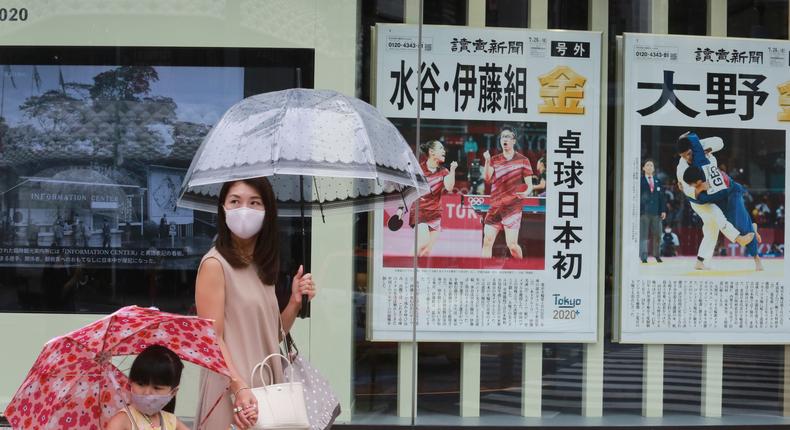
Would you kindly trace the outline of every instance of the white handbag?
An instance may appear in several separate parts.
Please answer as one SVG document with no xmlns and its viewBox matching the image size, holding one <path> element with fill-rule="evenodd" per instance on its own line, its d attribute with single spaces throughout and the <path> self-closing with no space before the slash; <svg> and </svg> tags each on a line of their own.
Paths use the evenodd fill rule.
<svg viewBox="0 0 790 430">
<path fill-rule="evenodd" d="M 271 376 L 271 366 L 266 362 L 273 357 L 282 358 L 289 362 L 290 373 L 293 373 L 293 368 L 290 364 L 289 358 L 281 354 L 275 353 L 268 356 L 253 368 L 251 374 L 251 381 L 253 381 L 257 370 L 263 386 L 252 388 L 251 391 L 258 401 L 258 420 L 250 429 L 257 430 L 309 430 L 310 426 L 307 415 L 307 411 L 304 399 L 303 384 L 299 382 L 290 382 L 266 385 L 263 373 L 264 367 L 268 368 Z M 292 374 L 289 381 L 295 381 Z"/>
</svg>

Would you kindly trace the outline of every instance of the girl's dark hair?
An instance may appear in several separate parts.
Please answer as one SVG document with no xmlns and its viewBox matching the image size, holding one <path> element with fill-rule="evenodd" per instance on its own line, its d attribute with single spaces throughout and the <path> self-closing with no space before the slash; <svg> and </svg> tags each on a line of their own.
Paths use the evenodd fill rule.
<svg viewBox="0 0 790 430">
<path fill-rule="evenodd" d="M 174 388 L 180 384 L 181 375 L 184 366 L 180 359 L 173 351 L 166 347 L 161 345 L 150 345 L 137 356 L 132 364 L 129 375 L 130 380 L 140 385 L 153 385 L 168 386 Z M 175 397 L 162 409 L 172 413 L 175 409 Z"/>
<path fill-rule="evenodd" d="M 435 140 L 429 140 L 431 141 L 427 141 L 420 144 L 420 151 L 427 156 L 430 149 L 435 149 L 437 145 L 442 145 L 441 141 Z"/>
<path fill-rule="evenodd" d="M 224 206 L 224 202 L 232 185 L 238 182 L 242 182 L 252 187 L 260 194 L 266 213 L 261 230 L 257 237 L 253 253 L 252 260 L 258 271 L 258 275 L 264 284 L 273 286 L 276 281 L 279 269 L 279 250 L 277 224 L 277 211 L 275 195 L 269 181 L 263 177 L 224 183 L 219 196 L 217 213 L 218 217 L 217 224 L 217 235 L 214 245 L 218 252 L 227 260 L 230 265 L 236 268 L 245 267 L 247 264 L 234 246 L 232 240 L 232 234 L 226 224 Z"/>
</svg>

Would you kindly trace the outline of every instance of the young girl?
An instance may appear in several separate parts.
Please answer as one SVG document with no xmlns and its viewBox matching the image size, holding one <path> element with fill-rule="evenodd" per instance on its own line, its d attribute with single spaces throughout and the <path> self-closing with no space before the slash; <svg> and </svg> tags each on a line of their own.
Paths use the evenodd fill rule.
<svg viewBox="0 0 790 430">
<path fill-rule="evenodd" d="M 180 422 L 173 413 L 175 408 L 175 397 L 180 381 L 183 365 L 178 356 L 168 348 L 158 345 L 151 345 L 139 354 L 134 361 L 131 368 L 129 377 L 131 386 L 130 405 L 117 413 L 108 424 L 107 430 L 188 430 L 187 426 Z"/>
</svg>

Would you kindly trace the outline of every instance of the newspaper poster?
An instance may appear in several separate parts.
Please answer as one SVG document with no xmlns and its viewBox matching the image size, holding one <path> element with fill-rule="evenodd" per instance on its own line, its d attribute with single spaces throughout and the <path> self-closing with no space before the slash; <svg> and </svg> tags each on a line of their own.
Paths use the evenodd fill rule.
<svg viewBox="0 0 790 430">
<path fill-rule="evenodd" d="M 622 221 L 619 309 L 620 341 L 646 343 L 787 343 L 790 339 L 790 318 L 784 249 L 786 234 L 784 222 L 787 136 L 790 125 L 790 41 L 629 34 L 624 36 L 623 55 L 624 132 L 621 169 Z"/>
<path fill-rule="evenodd" d="M 419 152 L 419 161 L 432 190 L 412 206 L 392 201 L 376 212 L 374 219 L 374 256 L 368 337 L 375 341 L 411 340 L 414 308 L 417 312 L 417 339 L 423 341 L 592 341 L 596 339 L 598 226 L 600 34 L 591 32 L 563 32 L 423 26 L 421 46 L 416 25 L 377 25 L 376 104 Z M 419 141 L 415 141 L 417 108 L 421 116 Z M 415 262 L 417 302 L 414 306 Z M 420 66 L 416 55 L 422 46 Z"/>
</svg>

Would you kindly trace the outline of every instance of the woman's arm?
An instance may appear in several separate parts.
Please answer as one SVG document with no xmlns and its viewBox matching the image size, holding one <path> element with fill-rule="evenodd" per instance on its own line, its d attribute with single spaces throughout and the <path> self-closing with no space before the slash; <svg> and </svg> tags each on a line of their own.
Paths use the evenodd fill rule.
<svg viewBox="0 0 790 430">
<path fill-rule="evenodd" d="M 304 274 L 304 267 L 300 266 L 292 282 L 292 293 L 289 302 L 285 308 L 281 313 L 281 317 L 283 325 L 283 330 L 288 334 L 301 308 L 302 302 L 301 295 L 307 295 L 310 301 L 315 295 L 315 287 L 310 273 Z"/>
<path fill-rule="evenodd" d="M 291 299 L 285 309 L 281 313 L 282 322 L 283 326 L 283 330 L 288 333 L 292 327 L 295 321 L 296 317 L 299 313 L 301 309 L 301 297 L 298 303 Z M 282 338 L 281 334 L 278 332 L 278 338 Z"/>
<path fill-rule="evenodd" d="M 208 258 L 202 264 L 197 273 L 195 299 L 198 316 L 213 320 L 219 346 L 231 375 L 230 394 L 238 394 L 237 398 L 244 394 L 249 394 L 249 390 L 243 388 L 249 388 L 235 367 L 229 351 L 224 341 L 225 282 L 223 270 L 219 261 L 214 258 Z M 234 414 L 234 420 L 239 419 L 237 425 L 242 424 L 242 428 L 246 428 L 253 424 L 247 421 L 243 414 Z M 197 417 L 198 421 L 203 417 Z"/>
<path fill-rule="evenodd" d="M 232 377 L 231 386 L 231 393 L 247 385 L 236 370 L 224 340 L 225 283 L 223 270 L 219 261 L 213 258 L 207 258 L 199 269 L 196 280 L 196 287 L 195 298 L 198 316 L 204 318 L 213 320 L 218 342 Z"/>
</svg>

